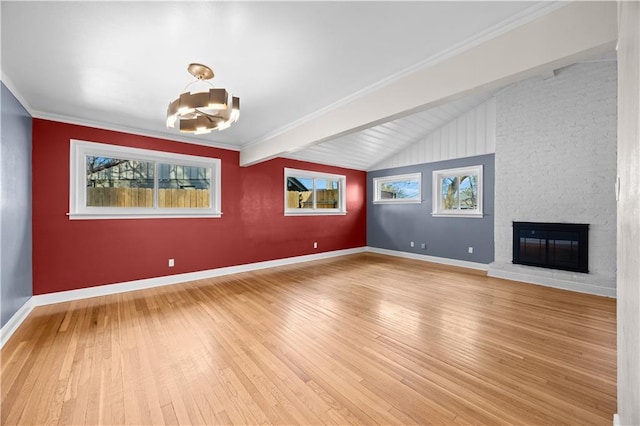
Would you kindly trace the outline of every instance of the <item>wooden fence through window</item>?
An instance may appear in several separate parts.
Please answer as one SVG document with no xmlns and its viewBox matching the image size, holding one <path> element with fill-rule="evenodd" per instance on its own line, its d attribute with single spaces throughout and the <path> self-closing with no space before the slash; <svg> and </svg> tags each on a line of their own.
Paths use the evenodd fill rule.
<svg viewBox="0 0 640 426">
<path fill-rule="evenodd" d="M 287 208 L 293 209 L 300 208 L 313 208 L 312 195 L 312 191 L 287 191 Z M 316 193 L 317 200 L 316 201 L 316 208 L 322 209 L 323 208 L 339 208 L 339 189 L 332 189 L 330 190 L 317 190 Z"/>
<path fill-rule="evenodd" d="M 87 206 L 94 207 L 116 207 L 149 208 L 153 208 L 153 189 L 149 188 L 130 188 L 122 187 L 118 188 L 110 187 L 89 187 L 87 190 Z M 158 207 L 163 208 L 210 208 L 210 191 L 207 189 L 158 189 Z"/>
</svg>

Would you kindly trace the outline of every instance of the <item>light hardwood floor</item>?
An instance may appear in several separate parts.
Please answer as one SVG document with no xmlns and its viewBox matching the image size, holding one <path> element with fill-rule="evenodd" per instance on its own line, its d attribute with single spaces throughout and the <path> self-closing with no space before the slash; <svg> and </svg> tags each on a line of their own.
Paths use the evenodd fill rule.
<svg viewBox="0 0 640 426">
<path fill-rule="evenodd" d="M 263 424 L 536 424 L 611 425 L 616 406 L 615 300 L 490 278 L 422 262 L 367 253 L 177 285 L 36 308 L 2 350 L 2 424 Z"/>
</svg>

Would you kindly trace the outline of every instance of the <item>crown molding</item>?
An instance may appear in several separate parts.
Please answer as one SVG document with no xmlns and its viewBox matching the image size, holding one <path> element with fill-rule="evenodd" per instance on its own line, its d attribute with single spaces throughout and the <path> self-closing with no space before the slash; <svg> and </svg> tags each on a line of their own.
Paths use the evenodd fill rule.
<svg viewBox="0 0 640 426">
<path fill-rule="evenodd" d="M 31 114 L 33 118 L 43 119 L 70 124 L 79 125 L 106 130 L 122 132 L 137 135 L 150 137 L 178 142 L 198 145 L 234 151 L 239 151 L 241 147 L 234 145 L 200 140 L 182 136 L 160 132 L 147 130 L 126 126 L 117 125 L 112 123 L 107 123 L 71 117 L 63 115 L 49 113 L 35 110 Z"/>
<path fill-rule="evenodd" d="M 236 145 L 208 141 L 155 131 L 145 130 L 137 128 L 96 121 L 77 118 L 64 115 L 45 112 L 34 109 L 12 81 L 3 70 L 1 73 L 1 81 L 33 118 L 43 119 L 70 124 L 79 125 L 106 130 L 117 131 L 137 135 L 151 137 L 184 143 L 188 143 L 198 145 L 234 151 L 240 151 L 241 147 Z"/>
<path fill-rule="evenodd" d="M 2 71 L 0 77 L 2 82 L 18 101 L 33 118 L 34 112 L 30 105 L 25 98 L 13 83 L 11 79 Z"/>
</svg>

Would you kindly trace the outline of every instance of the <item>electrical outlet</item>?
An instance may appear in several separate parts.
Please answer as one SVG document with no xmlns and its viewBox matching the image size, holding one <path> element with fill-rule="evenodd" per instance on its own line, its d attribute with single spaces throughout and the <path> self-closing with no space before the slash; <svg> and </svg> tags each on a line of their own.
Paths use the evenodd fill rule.
<svg viewBox="0 0 640 426">
<path fill-rule="evenodd" d="M 426 249 L 427 247 L 426 248 L 426 243 L 421 243 L 421 247 L 422 249 Z"/>
<path fill-rule="evenodd" d="M 473 252 L 473 247 L 468 247 L 468 253 L 472 254 Z"/>
<path fill-rule="evenodd" d="M 318 243 L 316 242 L 313 243 L 313 248 L 316 249 L 318 248 Z"/>
<path fill-rule="evenodd" d="M 173 267 L 175 266 L 175 262 L 174 259 L 169 259 L 168 261 L 168 265 L 169 267 Z"/>
<path fill-rule="evenodd" d="M 414 241 L 411 241 L 410 243 L 410 247 L 414 247 L 415 245 Z"/>
</svg>

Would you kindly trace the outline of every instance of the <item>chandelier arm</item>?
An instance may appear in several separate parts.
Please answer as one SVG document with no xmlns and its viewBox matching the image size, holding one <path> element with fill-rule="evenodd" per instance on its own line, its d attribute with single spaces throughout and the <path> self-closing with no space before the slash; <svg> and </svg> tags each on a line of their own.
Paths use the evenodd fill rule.
<svg viewBox="0 0 640 426">
<path fill-rule="evenodd" d="M 189 82 L 183 89 L 181 93 L 182 93 L 186 92 L 188 88 L 192 85 L 196 83 L 201 82 L 208 84 L 212 87 L 210 88 L 215 88 L 215 86 L 210 81 L 201 79 L 196 79 L 196 80 Z"/>
</svg>

